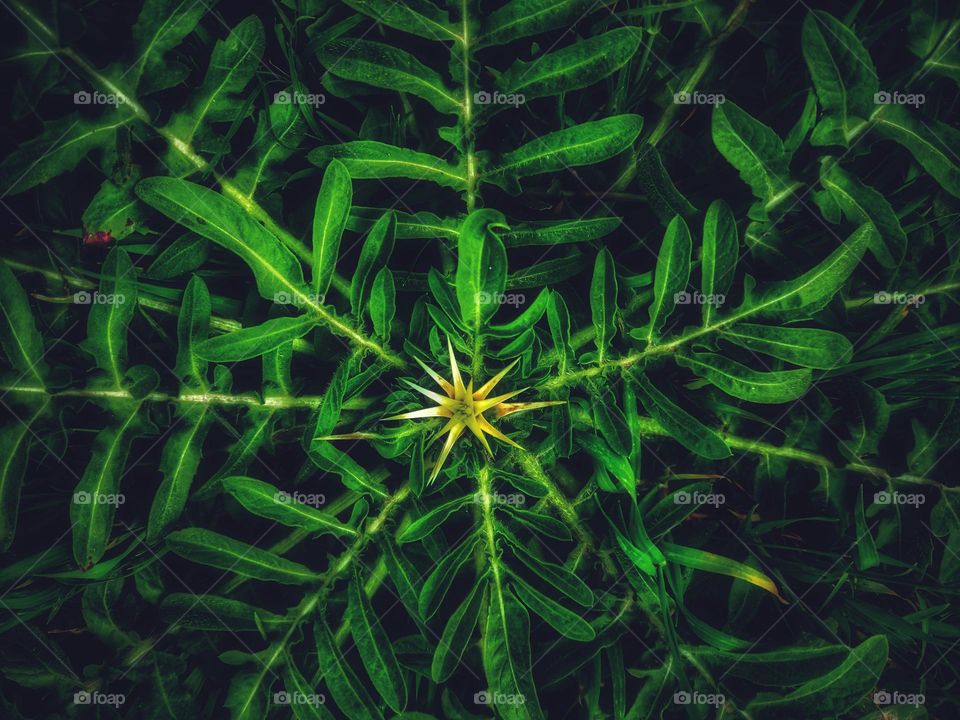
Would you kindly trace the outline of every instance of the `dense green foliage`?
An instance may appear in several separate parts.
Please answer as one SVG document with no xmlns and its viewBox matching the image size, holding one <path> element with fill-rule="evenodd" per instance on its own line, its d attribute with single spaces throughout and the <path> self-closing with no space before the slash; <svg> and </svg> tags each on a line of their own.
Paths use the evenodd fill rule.
<svg viewBox="0 0 960 720">
<path fill-rule="evenodd" d="M 950 718 L 960 713 L 960 560 L 958 251 L 960 24 L 945 2 L 754 3 L 747 0 L 585 2 L 581 0 L 283 0 L 272 4 L 146 0 L 141 3 L 10 0 L 6 152 L 0 167 L 0 200 L 10 220 L 0 263 L 1 426 L 0 431 L 0 711 L 5 718 L 73 717 L 386 718 Z M 445 417 L 385 420 L 424 406 L 416 387 L 451 381 L 448 342 L 473 390 L 512 364 L 495 392 L 523 391 L 487 417 L 514 444 L 462 435 L 433 478 Z"/>
</svg>

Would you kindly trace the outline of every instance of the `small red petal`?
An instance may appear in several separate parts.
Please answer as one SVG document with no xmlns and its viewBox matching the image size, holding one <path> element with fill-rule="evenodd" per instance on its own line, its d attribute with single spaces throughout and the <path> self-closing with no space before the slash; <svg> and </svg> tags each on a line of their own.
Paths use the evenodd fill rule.
<svg viewBox="0 0 960 720">
<path fill-rule="evenodd" d="M 105 247 L 111 243 L 113 239 L 110 231 L 95 231 L 97 232 L 87 233 L 83 236 L 82 243 L 84 247 Z"/>
</svg>

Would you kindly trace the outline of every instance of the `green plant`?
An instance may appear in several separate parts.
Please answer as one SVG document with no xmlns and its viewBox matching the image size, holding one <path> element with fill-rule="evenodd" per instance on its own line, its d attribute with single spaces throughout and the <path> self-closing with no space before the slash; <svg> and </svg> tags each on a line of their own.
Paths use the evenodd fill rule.
<svg viewBox="0 0 960 720">
<path fill-rule="evenodd" d="M 10 93 L 13 146 L 0 167 L 1 200 L 21 228 L 0 262 L 0 341 L 9 366 L 0 390 L 9 418 L 0 433 L 0 539 L 3 545 L 3 708 L 9 718 L 126 711 L 137 717 L 457 718 L 850 717 L 949 717 L 956 709 L 958 524 L 957 293 L 957 21 L 934 2 L 781 9 L 709 0 L 675 2 L 288 0 L 271 7 L 149 0 L 135 10 L 14 1 L 8 9 L 24 36 Z M 445 410 L 411 412 L 425 391 Z M 909 43 L 886 57 L 880 50 L 905 32 Z"/>
</svg>

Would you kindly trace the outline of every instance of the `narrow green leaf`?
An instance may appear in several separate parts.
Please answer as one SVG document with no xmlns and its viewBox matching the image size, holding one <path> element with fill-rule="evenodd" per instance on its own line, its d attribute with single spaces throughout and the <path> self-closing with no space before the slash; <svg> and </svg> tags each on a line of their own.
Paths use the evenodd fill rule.
<svg viewBox="0 0 960 720">
<path fill-rule="evenodd" d="M 920 166 L 939 183 L 942 188 L 955 197 L 960 197 L 960 164 L 953 149 L 960 146 L 960 131 L 946 124 L 933 120 L 922 120 L 905 108 L 896 104 L 882 107 L 875 117 L 877 132 L 882 136 L 895 141 L 908 150 Z"/>
<path fill-rule="evenodd" d="M 479 40 L 480 47 L 506 44 L 521 38 L 559 28 L 569 26 L 597 6 L 590 0 L 511 0 L 485 18 Z"/>
<path fill-rule="evenodd" d="M 131 30 L 131 37 L 137 50 L 137 63 L 127 72 L 131 87 L 136 88 L 141 96 L 173 86 L 186 78 L 190 71 L 187 67 L 166 57 L 166 53 L 176 48 L 194 29 L 206 13 L 212 11 L 218 0 L 197 5 L 188 0 L 146 0 Z"/>
<path fill-rule="evenodd" d="M 394 653 L 392 643 L 379 618 L 375 614 L 358 575 L 355 571 L 348 588 L 348 601 L 347 616 L 352 636 L 357 645 L 361 659 L 376 689 L 387 704 L 396 712 L 403 712 L 407 702 L 407 691 L 402 672 Z"/>
<path fill-rule="evenodd" d="M 600 120 L 583 123 L 569 128 L 544 135 L 512 151 L 505 153 L 498 162 L 483 173 L 484 180 L 502 185 L 512 191 L 518 190 L 517 179 L 597 163 L 615 156 L 631 146 L 639 135 L 643 125 L 643 119 L 637 115 L 617 115 Z"/>
<path fill-rule="evenodd" d="M 497 86 L 503 93 L 523 95 L 526 101 L 587 87 L 605 78 L 623 66 L 633 57 L 640 45 L 641 37 L 639 28 L 622 26 L 605 33 L 577 41 L 559 50 L 543 54 L 531 61 L 516 60 L 497 81 Z"/>
<path fill-rule="evenodd" d="M 666 542 L 662 545 L 664 554 L 668 561 L 698 570 L 730 576 L 747 582 L 763 589 L 785 602 L 780 594 L 775 582 L 759 570 L 729 558 L 702 550 Z"/>
<path fill-rule="evenodd" d="M 485 582 L 477 581 L 473 585 L 465 599 L 450 616 L 437 643 L 431 665 L 431 677 L 435 683 L 445 683 L 455 671 L 471 640 L 478 620 L 483 597 L 483 591 L 486 586 Z"/>
<path fill-rule="evenodd" d="M 397 92 L 409 93 L 424 99 L 441 113 L 456 114 L 461 111 L 461 100 L 447 87 L 439 74 L 421 63 L 412 54 L 389 45 L 355 38 L 340 38 L 325 45 L 317 51 L 318 58 L 328 71 L 340 77 Z"/>
<path fill-rule="evenodd" d="M 327 166 L 316 201 L 312 229 L 312 289 L 319 298 L 325 296 L 329 288 L 339 256 L 341 237 L 347 222 L 352 201 L 352 186 L 350 174 L 344 164 L 334 158 Z"/>
<path fill-rule="evenodd" d="M 409 524 L 397 537 L 397 542 L 403 544 L 423 539 L 433 533 L 454 512 L 475 501 L 475 496 L 467 495 L 444 503 L 432 509 Z"/>
<path fill-rule="evenodd" d="M 238 113 L 243 112 L 245 100 L 243 93 L 260 64 L 266 41 L 263 25 L 258 16 L 250 15 L 238 23 L 225 39 L 216 41 L 203 82 L 190 96 L 190 102 L 184 110 L 174 115 L 166 129 L 184 144 L 189 145 L 196 141 L 209 142 L 212 135 L 208 124 L 234 121 Z M 172 149 L 168 156 L 171 165 L 192 171 L 197 168 Z"/>
<path fill-rule="evenodd" d="M 712 353 L 695 353 L 690 355 L 679 355 L 676 359 L 677 363 L 690 369 L 726 393 L 734 397 L 751 402 L 764 403 L 781 403 L 795 400 L 803 395 L 811 384 L 811 371 L 807 369 L 776 371 L 756 371 L 734 360 Z"/>
<path fill-rule="evenodd" d="M 530 643 L 530 623 L 527 611 L 510 590 L 498 582 L 490 582 L 491 591 L 483 635 L 483 665 L 490 691 L 496 695 L 506 696 L 514 701 L 497 704 L 497 712 L 506 720 L 543 720 L 544 716 L 540 707 L 533 678 Z"/>
<path fill-rule="evenodd" d="M 888 200 L 877 190 L 860 182 L 840 168 L 839 164 L 830 164 L 827 160 L 822 167 L 821 183 L 831 194 L 848 220 L 859 225 L 869 222 L 873 223 L 878 232 L 877 238 L 880 242 L 869 247 L 871 251 L 885 268 L 894 268 L 902 259 L 906 250 L 907 238 L 898 218 Z"/>
<path fill-rule="evenodd" d="M 705 301 L 702 306 L 703 326 L 709 326 L 720 304 L 719 297 L 726 295 L 732 283 L 739 253 L 739 240 L 735 217 L 729 206 L 722 200 L 715 200 L 708 208 L 704 219 L 702 245 L 701 268 L 701 291 Z"/>
<path fill-rule="evenodd" d="M 301 564 L 291 561 L 272 553 L 209 530 L 198 528 L 190 528 L 168 534 L 166 542 L 172 551 L 190 561 L 232 572 L 244 577 L 286 584 L 302 584 L 317 581 L 321 576 Z"/>
<path fill-rule="evenodd" d="M 398 3 L 393 0 L 344 0 L 345 4 L 387 26 L 431 40 L 447 41 L 452 40 L 460 41 L 461 37 L 458 33 L 458 28 L 451 23 L 447 12 L 440 9 L 430 0 L 406 0 L 402 3 Z"/>
<path fill-rule="evenodd" d="M 674 402 L 649 381 L 645 375 L 630 373 L 635 382 L 639 397 L 644 407 L 657 422 L 670 433 L 671 437 L 688 449 L 700 456 L 709 459 L 716 460 L 729 457 L 732 453 L 720 436 Z"/>
<path fill-rule="evenodd" d="M 670 223 L 665 232 L 658 256 L 654 278 L 653 299 L 649 308 L 650 323 L 647 330 L 646 338 L 648 343 L 652 344 L 658 339 L 661 330 L 688 286 L 691 266 L 692 241 L 688 226 L 681 216 L 676 216 Z"/>
<path fill-rule="evenodd" d="M 100 149 L 106 151 L 114 144 L 118 131 L 126 126 L 132 118 L 131 113 L 122 105 L 110 107 L 107 113 L 98 118 L 88 119 L 75 112 L 55 121 L 45 122 L 43 131 L 34 138 L 19 144 L 16 149 L 7 154 L 0 165 L 0 186 L 6 189 L 4 194 L 13 196 L 45 183 L 73 169 L 92 151 Z"/>
<path fill-rule="evenodd" d="M 0 345 L 12 369 L 21 377 L 18 381 L 29 379 L 30 384 L 43 387 L 48 368 L 46 363 L 43 359 L 44 351 L 43 339 L 38 330 L 25 292 L 15 276 L 5 262 L 0 261 Z"/>
<path fill-rule="evenodd" d="M 129 452 L 132 439 L 141 433 L 143 429 L 139 422 L 140 406 L 135 402 L 118 425 L 105 428 L 98 432 L 94 440 L 91 458 L 73 494 L 70 506 L 74 557 L 80 568 L 88 568 L 100 560 L 106 549 L 110 536 L 114 517 L 118 506 L 126 500 L 119 492 L 119 485 Z"/>
<path fill-rule="evenodd" d="M 255 515 L 270 519 L 289 527 L 298 527 L 317 535 L 328 533 L 345 537 L 355 536 L 359 533 L 355 529 L 339 521 L 331 514 L 317 509 L 300 501 L 296 495 L 281 491 L 273 485 L 250 477 L 236 476 L 223 479 L 223 488 L 238 501 L 242 506 Z"/>
<path fill-rule="evenodd" d="M 208 594 L 196 595 L 189 593 L 174 593 L 164 597 L 161 604 L 161 613 L 163 617 L 188 629 L 222 632 L 258 631 L 258 625 L 271 629 L 278 629 L 284 626 L 284 616 L 269 611 L 232 598 Z"/>
<path fill-rule="evenodd" d="M 258 357 L 290 341 L 301 337 L 316 326 L 316 320 L 309 316 L 275 318 L 256 326 L 234 331 L 205 340 L 196 345 L 194 351 L 197 356 L 203 359 L 215 362 L 237 362 Z"/>
<path fill-rule="evenodd" d="M 507 273 L 506 251 L 497 231 L 507 229 L 504 216 L 496 210 L 482 209 L 469 214 L 462 224 L 457 250 L 458 260 L 455 281 L 456 296 L 459 304 L 461 319 L 474 335 L 478 335 L 500 306 L 499 301 L 506 287 Z"/>
<path fill-rule="evenodd" d="M 206 388 L 207 363 L 196 354 L 195 346 L 208 338 L 211 312 L 211 299 L 206 285 L 200 276 L 193 276 L 187 285 L 182 298 L 177 327 L 178 346 L 174 372 L 185 387 Z"/>
<path fill-rule="evenodd" d="M 301 302 L 306 304 L 309 299 L 303 279 L 302 268 L 293 253 L 259 223 L 250 218 L 240 205 L 212 190 L 197 184 L 171 177 L 153 177 L 141 181 L 136 188 L 138 194 L 145 202 L 192 231 L 218 244 L 239 256 L 253 271 L 261 297 L 272 301 Z"/>
<path fill-rule="evenodd" d="M 529 222 L 513 228 L 503 234 L 503 240 L 506 247 L 536 246 L 547 245 L 551 246 L 565 244 L 587 242 L 607 236 L 616 230 L 623 223 L 619 217 L 597 217 L 580 219 L 575 221 L 535 223 Z"/>
<path fill-rule="evenodd" d="M 717 149 L 738 171 L 741 177 L 751 188 L 755 196 L 769 206 L 791 192 L 789 177 L 789 157 L 779 136 L 769 127 L 751 116 L 732 102 L 728 101 L 715 106 L 712 117 L 712 136 Z"/>
<path fill-rule="evenodd" d="M 144 276 L 154 280 L 169 280 L 188 272 L 193 271 L 202 266 L 209 256 L 210 242 L 204 237 L 192 233 L 188 233 L 178 238 L 162 250 L 150 265 Z"/>
<path fill-rule="evenodd" d="M 830 331 L 812 328 L 781 327 L 740 323 L 721 331 L 720 337 L 751 351 L 768 355 L 804 367 L 829 370 L 850 360 L 853 350 L 852 344 L 841 334 Z"/>
<path fill-rule="evenodd" d="M 762 685 L 779 687 L 799 685 L 822 675 L 825 667 L 839 666 L 849 654 L 849 649 L 841 645 L 795 646 L 767 652 L 733 652 L 707 648 L 690 648 L 691 653 L 710 670 L 726 672 L 735 677 L 752 681 Z"/>
<path fill-rule="evenodd" d="M 801 719 L 801 718 L 838 716 L 848 711 L 875 687 L 887 661 L 888 653 L 888 642 L 884 635 L 876 635 L 867 639 L 850 651 L 846 659 L 837 667 L 820 677 L 809 681 L 788 695 L 774 699 L 760 699 L 752 701 L 746 708 L 751 715 L 759 720 L 770 718 Z"/>
<path fill-rule="evenodd" d="M 616 270 L 612 255 L 607 248 L 603 248 L 596 258 L 590 290 L 590 299 L 591 315 L 595 333 L 595 342 L 597 349 L 597 363 L 602 364 L 616 330 L 615 320 L 617 312 L 617 298 L 618 290 Z"/>
<path fill-rule="evenodd" d="M 338 649 L 331 630 L 324 620 L 314 623 L 314 636 L 316 641 L 320 668 L 322 669 L 324 681 L 337 706 L 347 717 L 359 720 L 383 720 L 383 716 L 356 674 L 346 661 L 345 657 Z"/>
<path fill-rule="evenodd" d="M 73 302 L 90 305 L 86 337 L 81 346 L 93 355 L 98 368 L 105 371 L 116 387 L 121 387 L 127 359 L 127 327 L 135 312 L 137 297 L 137 285 L 135 272 L 127 252 L 118 246 L 111 250 L 102 266 L 99 288 L 95 293 L 81 292 L 75 294 Z"/>
<path fill-rule="evenodd" d="M 307 157 L 313 163 L 320 166 L 336 160 L 343 164 L 353 179 L 376 179 L 405 178 L 417 182 L 426 181 L 459 190 L 466 188 L 466 177 L 464 168 L 450 164 L 441 158 L 430 154 L 369 140 L 361 140 L 314 148 Z"/>
<path fill-rule="evenodd" d="M 434 569 L 423 584 L 418 603 L 421 617 L 427 622 L 436 614 L 461 568 L 468 560 L 479 539 L 464 541 L 456 548 L 447 552 L 446 556 L 437 563 Z"/>
<path fill-rule="evenodd" d="M 876 228 L 871 224 L 865 224 L 852 233 L 849 238 L 823 261 L 805 273 L 791 280 L 770 283 L 758 290 L 757 296 L 737 313 L 738 316 L 753 314 L 764 317 L 797 319 L 821 309 L 828 303 L 844 283 L 860 261 L 866 248 L 876 242 Z"/>
<path fill-rule="evenodd" d="M 637 177 L 640 188 L 657 217 L 662 223 L 667 224 L 676 215 L 688 217 L 696 213 L 697 209 L 676 187 L 665 166 L 660 152 L 656 146 L 646 145 L 642 149 L 637 160 Z"/>
<path fill-rule="evenodd" d="M 159 466 L 163 479 L 155 495 L 150 509 L 147 532 L 147 542 L 154 543 L 178 520 L 186 505 L 189 492 L 198 468 L 206 435 L 213 418 L 207 406 L 186 406 L 181 415 L 180 428 L 170 435 L 164 446 Z"/>
<path fill-rule="evenodd" d="M 592 626 L 580 616 L 537 590 L 518 576 L 514 575 L 513 580 L 513 588 L 522 603 L 544 620 L 561 635 L 577 642 L 588 642 L 594 639 L 596 634 Z"/>
<path fill-rule="evenodd" d="M 851 29 L 825 11 L 810 11 L 804 20 L 801 41 L 802 49 L 820 104 L 831 120 L 814 130 L 813 145 L 833 143 L 846 145 L 853 132 L 874 110 L 874 95 L 878 89 L 877 76 L 871 58 L 858 37 Z"/>
<path fill-rule="evenodd" d="M 868 570 L 880 564 L 880 558 L 876 546 L 865 517 L 864 506 L 863 485 L 860 485 L 858 493 L 857 503 L 855 507 L 855 529 L 857 537 L 857 562 L 859 570 Z"/>
<path fill-rule="evenodd" d="M 394 213 L 388 211 L 371 229 L 364 240 L 356 268 L 352 279 L 350 300 L 353 313 L 359 317 L 366 307 L 376 275 L 388 262 L 394 248 L 396 222 Z"/>
</svg>

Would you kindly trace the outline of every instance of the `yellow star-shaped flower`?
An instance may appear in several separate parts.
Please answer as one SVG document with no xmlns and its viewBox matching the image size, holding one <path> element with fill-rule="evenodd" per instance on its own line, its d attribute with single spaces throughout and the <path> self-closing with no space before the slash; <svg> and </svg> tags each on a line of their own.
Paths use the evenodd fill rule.
<svg viewBox="0 0 960 720">
<path fill-rule="evenodd" d="M 446 395 L 434 392 L 405 379 L 406 383 L 418 392 L 435 401 L 439 405 L 392 416 L 385 420 L 395 420 L 437 417 L 448 418 L 447 422 L 431 439 L 428 444 L 432 444 L 446 432 L 447 436 L 427 484 L 434 481 L 453 446 L 465 429 L 469 429 L 481 443 L 487 454 L 493 456 L 485 434 L 522 449 L 520 445 L 495 428 L 484 416 L 485 411 L 493 410 L 497 419 L 518 412 L 560 404 L 565 401 L 546 401 L 522 403 L 511 403 L 505 402 L 527 389 L 525 388 L 494 397 L 488 397 L 502 378 L 517 364 L 516 360 L 489 380 L 477 390 L 473 390 L 473 379 L 465 386 L 449 338 L 448 345 L 452 382 L 449 382 L 417 358 L 418 363 L 437 383 Z"/>
</svg>

